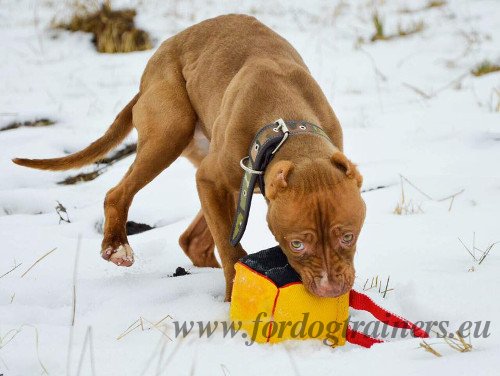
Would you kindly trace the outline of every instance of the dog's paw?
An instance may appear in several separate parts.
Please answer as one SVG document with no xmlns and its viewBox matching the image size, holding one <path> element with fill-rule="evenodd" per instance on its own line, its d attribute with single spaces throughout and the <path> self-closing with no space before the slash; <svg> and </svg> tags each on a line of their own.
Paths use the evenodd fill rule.
<svg viewBox="0 0 500 376">
<path fill-rule="evenodd" d="M 123 244 L 116 248 L 109 247 L 102 251 L 101 256 L 106 260 L 110 261 L 119 266 L 123 266 L 127 267 L 131 266 L 134 262 L 134 255 L 131 247 L 127 244 Z"/>
</svg>

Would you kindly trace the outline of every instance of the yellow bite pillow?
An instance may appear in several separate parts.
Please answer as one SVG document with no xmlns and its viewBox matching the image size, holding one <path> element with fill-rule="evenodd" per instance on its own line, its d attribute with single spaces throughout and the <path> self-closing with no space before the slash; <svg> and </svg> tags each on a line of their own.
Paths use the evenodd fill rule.
<svg viewBox="0 0 500 376">
<path fill-rule="evenodd" d="M 243 257 L 235 266 L 236 274 L 233 286 L 230 314 L 231 321 L 238 323 L 253 341 L 261 343 L 275 343 L 290 339 L 319 339 L 332 346 L 342 346 L 348 341 L 366 347 L 382 341 L 353 330 L 349 326 L 349 306 L 370 312 L 379 320 L 386 324 L 400 328 L 410 329 L 416 337 L 429 337 L 425 331 L 408 321 L 383 309 L 366 296 L 353 290 L 343 295 L 333 298 L 319 297 L 310 293 L 303 285 L 298 274 L 288 263 L 286 257 L 278 246 Z"/>
</svg>

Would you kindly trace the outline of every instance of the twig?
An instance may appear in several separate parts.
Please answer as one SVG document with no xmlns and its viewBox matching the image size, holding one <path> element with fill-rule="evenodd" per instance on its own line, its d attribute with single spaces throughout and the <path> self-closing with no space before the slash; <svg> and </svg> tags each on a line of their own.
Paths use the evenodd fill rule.
<svg viewBox="0 0 500 376">
<path fill-rule="evenodd" d="M 496 241 L 498 242 L 493 243 L 485 250 L 483 254 L 478 261 L 479 266 L 480 265 L 488 255 L 491 250 L 496 244 L 500 243 L 500 241 Z"/>
<path fill-rule="evenodd" d="M 159 324 L 168 317 L 170 317 L 171 316 L 167 316 L 155 324 L 148 320 L 144 318 L 140 318 L 142 319 L 141 321 L 142 323 L 142 320 L 152 325 L 151 327 L 146 329 L 147 330 L 149 330 L 154 327 L 156 329 L 169 339 L 171 342 L 172 340 L 168 334 L 159 328 Z M 143 329 L 144 331 L 144 326 Z"/>
<path fill-rule="evenodd" d="M 370 286 L 368 288 L 367 286 L 369 279 L 366 279 L 366 280 L 363 287 L 363 291 L 368 291 L 374 288 L 378 288 L 378 293 L 382 294 L 384 299 L 386 297 L 387 293 L 394 290 L 393 288 L 388 288 L 390 279 L 390 275 L 387 279 L 385 289 L 382 289 L 382 282 L 381 278 L 379 281 L 379 277 L 377 274 L 377 276 L 371 278 Z"/>
<path fill-rule="evenodd" d="M 39 335 L 38 330 L 36 327 L 32 326 L 35 332 L 35 341 L 36 347 L 37 357 L 39 364 L 42 369 L 44 374 L 48 375 L 48 372 L 41 360 L 40 358 L 39 351 Z"/>
<path fill-rule="evenodd" d="M 43 55 L 44 54 L 44 50 L 42 34 L 39 30 L 39 21 L 40 23 L 38 8 L 38 2 L 35 2 L 33 10 L 33 21 L 35 32 L 36 32 L 40 50 L 39 52 Z"/>
<path fill-rule="evenodd" d="M 465 340 L 459 332 L 456 333 L 463 347 L 468 349 L 472 349 L 471 339 L 470 332 L 468 337 L 469 339 L 469 343 L 465 342 Z"/>
<path fill-rule="evenodd" d="M 225 376 L 231 376 L 231 375 L 228 368 L 227 367 L 227 366 L 221 363 L 220 366 L 224 375 Z"/>
<path fill-rule="evenodd" d="M 5 368 L 5 369 L 9 370 L 9 368 L 3 358 L 0 356 L 0 360 L 3 364 Z"/>
<path fill-rule="evenodd" d="M 425 92 L 417 87 L 405 82 L 402 83 L 402 85 L 408 88 L 421 96 L 425 99 L 431 99 L 437 96 L 438 94 L 447 89 L 451 86 L 459 84 L 463 79 L 469 75 L 468 71 L 455 78 L 449 82 L 442 86 L 436 90 L 435 90 L 430 93 Z"/>
<path fill-rule="evenodd" d="M 41 368 L 42 368 L 43 374 L 48 375 L 48 372 L 45 366 L 41 360 L 39 352 L 39 335 L 38 330 L 35 326 L 24 324 L 18 328 L 9 330 L 3 337 L 0 337 L 0 350 L 4 347 L 9 343 L 22 331 L 24 327 L 29 327 L 33 329 L 35 333 L 35 345 L 36 349 L 37 359 Z M 4 339 L 10 335 L 9 341 L 4 342 Z"/>
<path fill-rule="evenodd" d="M 2 275 L 1 274 L 0 279 L 4 277 L 16 269 L 23 264 L 21 263 L 14 266 L 14 267 Z"/>
<path fill-rule="evenodd" d="M 137 319 L 121 334 L 115 339 L 119 340 L 122 339 L 124 337 L 134 330 L 138 328 L 141 324 L 139 323 L 139 319 Z M 138 324 L 135 326 L 133 325 Z"/>
<path fill-rule="evenodd" d="M 469 75 L 469 72 L 466 72 L 462 74 L 444 85 L 440 88 L 435 91 L 434 91 L 433 95 L 435 96 L 441 92 L 445 90 L 451 86 L 455 85 L 459 83 L 466 77 Z"/>
<path fill-rule="evenodd" d="M 484 251 L 475 246 L 475 232 L 473 233 L 472 252 L 471 250 L 459 237 L 458 239 L 459 241 L 466 250 L 471 256 L 475 262 L 479 265 L 484 261 L 491 251 L 495 245 L 500 243 L 500 241 L 495 242 L 489 245 Z M 481 255 L 478 259 L 475 255 L 477 250 Z"/>
<path fill-rule="evenodd" d="M 74 329 L 76 316 L 76 304 L 77 294 L 76 296 L 77 273 L 81 241 L 81 235 L 78 236 L 74 267 L 73 276 L 73 288 L 72 305 L 71 322 L 68 345 L 66 370 L 67 376 L 71 376 L 71 365 L 72 349 L 74 333 Z"/>
<path fill-rule="evenodd" d="M 90 354 L 90 358 L 92 373 L 94 375 L 96 375 L 95 363 L 94 352 L 94 347 L 93 334 L 92 327 L 89 327 L 89 340 Z"/>
<path fill-rule="evenodd" d="M 196 368 L 196 366 L 198 355 L 198 351 L 199 347 L 196 347 L 194 350 L 194 352 L 191 356 L 191 361 L 192 359 L 190 371 L 189 373 L 189 376 L 193 376 Z"/>
<path fill-rule="evenodd" d="M 446 200 L 450 199 L 454 200 L 455 197 L 461 194 L 466 190 L 464 189 L 463 189 L 459 191 L 458 192 L 443 198 L 436 200 L 438 202 L 446 201 Z"/>
<path fill-rule="evenodd" d="M 369 280 L 368 278 L 367 278 L 363 287 L 363 290 L 366 291 L 370 290 L 376 287 L 378 287 L 378 275 L 374 277 L 372 277 L 370 285 L 371 286 L 367 288 L 366 286 Z"/>
<path fill-rule="evenodd" d="M 150 330 L 151 328 L 155 328 L 165 336 L 172 341 L 172 340 L 168 335 L 167 333 L 160 329 L 160 325 L 164 320 L 173 318 L 169 315 L 168 315 L 159 320 L 158 322 L 154 323 L 142 317 L 142 316 L 138 319 L 133 322 L 124 332 L 117 337 L 117 340 L 120 340 L 130 333 L 136 329 L 140 327 L 141 331 Z M 150 324 L 151 325 L 148 329 L 144 327 L 144 322 L 146 322 Z"/>
<path fill-rule="evenodd" d="M 475 260 L 473 261 L 477 261 L 477 260 L 474 253 L 472 253 L 469 249 L 459 237 L 458 239 L 460 242 L 464 247 L 467 251 L 472 257 Z"/>
<path fill-rule="evenodd" d="M 405 181 L 411 186 L 424 196 L 429 199 L 433 201 L 435 201 L 432 197 L 419 188 L 415 185 L 408 179 L 402 175 L 400 174 L 401 179 Z"/>
<path fill-rule="evenodd" d="M 6 334 L 2 337 L 1 335 L 0 338 L 0 349 L 2 349 L 4 347 L 18 335 L 21 331 L 23 327 L 24 326 L 22 326 L 17 329 L 12 329 L 6 332 Z M 10 335 L 12 336 L 6 341 L 4 340 Z M 14 334 L 11 335 L 11 332 L 12 333 Z"/>
<path fill-rule="evenodd" d="M 385 298 L 387 293 L 388 292 L 394 290 L 392 289 L 388 289 L 389 282 L 390 280 L 390 276 L 388 276 L 385 289 L 383 292 L 383 298 Z"/>
<path fill-rule="evenodd" d="M 456 196 L 453 196 L 450 201 L 450 206 L 449 204 L 448 212 L 451 212 L 452 207 L 454 202 L 454 200 Z"/>
<path fill-rule="evenodd" d="M 383 103 L 381 93 L 379 78 L 382 82 L 386 82 L 387 80 L 387 76 L 383 74 L 377 66 L 376 62 L 372 55 L 365 50 L 361 47 L 359 47 L 359 50 L 365 54 L 368 57 L 372 64 L 375 74 L 376 79 L 375 81 L 376 83 L 377 97 L 379 104 L 380 108 L 383 113 Z"/>
<path fill-rule="evenodd" d="M 407 183 L 425 197 L 430 200 L 436 202 L 442 202 L 447 200 L 451 200 L 450 205 L 447 211 L 451 211 L 452 206 L 455 198 L 456 197 L 461 194 L 466 190 L 462 189 L 457 192 L 440 199 L 436 199 L 431 196 L 418 187 L 407 178 L 400 173 L 401 187 L 401 204 L 398 203 L 398 205 L 395 210 L 395 214 L 400 214 L 403 210 L 405 202 L 404 189 L 403 185 L 403 181 Z M 420 207 L 419 206 L 419 210 L 422 211 Z M 409 205 L 412 202 L 410 201 Z"/>
<path fill-rule="evenodd" d="M 387 81 L 387 76 L 381 72 L 381 71 L 378 67 L 375 60 L 372 55 L 362 48 L 360 46 L 359 50 L 365 54 L 368 57 L 372 64 L 374 70 L 377 76 L 383 81 Z"/>
<path fill-rule="evenodd" d="M 77 276 L 79 257 L 81 245 L 81 235 L 79 235 L 77 242 L 77 247 L 76 251 L 74 267 L 73 276 L 73 288 L 72 309 L 72 320 L 71 324 L 73 327 L 75 323 L 76 313 L 76 303 L 77 297 L 76 290 L 77 280 Z"/>
<path fill-rule="evenodd" d="M 146 373 L 149 369 L 151 365 L 153 360 L 156 356 L 157 351 L 160 346 L 162 345 L 164 338 L 161 336 L 158 341 L 151 355 L 146 363 L 146 365 L 141 374 L 140 375 L 142 376 L 146 374 Z"/>
<path fill-rule="evenodd" d="M 168 365 L 173 358 L 174 356 L 180 348 L 181 347 L 182 339 L 181 339 L 176 342 L 176 346 L 172 349 L 172 351 L 166 360 L 165 363 L 161 364 L 163 359 L 163 355 L 166 347 L 167 342 L 165 339 L 164 341 L 161 349 L 157 367 L 157 375 L 159 375 L 161 371 L 165 370 Z"/>
<path fill-rule="evenodd" d="M 81 375 L 80 374 L 83 363 L 83 359 L 86 351 L 87 346 L 87 342 L 89 345 L 90 359 L 92 375 L 95 375 L 94 353 L 93 352 L 93 339 L 92 328 L 93 327 L 89 326 L 86 332 L 79 361 L 78 366 L 77 372 L 77 376 Z"/>
<path fill-rule="evenodd" d="M 402 85 L 408 88 L 421 96 L 425 99 L 430 99 L 434 96 L 429 94 L 428 94 L 422 90 L 408 83 L 404 82 L 403 81 Z"/>
<path fill-rule="evenodd" d="M 387 185 L 381 185 L 373 187 L 363 189 L 362 191 L 361 189 L 361 193 L 371 192 L 372 191 L 384 189 L 392 186 L 396 184 L 389 184 Z"/>
<path fill-rule="evenodd" d="M 420 343 L 420 348 L 421 346 L 424 350 L 429 352 L 438 357 L 441 357 L 442 355 L 434 349 L 424 340 Z"/>
<path fill-rule="evenodd" d="M 57 246 L 56 248 L 54 248 L 45 254 L 37 260 L 22 274 L 20 278 L 22 278 L 37 264 L 46 257 L 56 250 L 57 250 Z"/>
<path fill-rule="evenodd" d="M 284 345 L 286 354 L 288 355 L 290 362 L 291 365 L 295 375 L 298 376 L 300 376 L 300 373 L 298 369 L 297 365 L 290 351 L 289 352 L 289 347 L 286 345 Z"/>
<path fill-rule="evenodd" d="M 472 346 L 470 342 L 468 343 L 464 340 L 463 336 L 457 331 L 454 335 L 459 339 L 457 340 L 454 336 L 452 337 L 445 337 L 443 338 L 446 343 L 447 344 L 453 349 L 459 352 L 468 352 L 472 350 Z M 470 334 L 469 336 L 469 341 L 470 339 Z"/>
</svg>

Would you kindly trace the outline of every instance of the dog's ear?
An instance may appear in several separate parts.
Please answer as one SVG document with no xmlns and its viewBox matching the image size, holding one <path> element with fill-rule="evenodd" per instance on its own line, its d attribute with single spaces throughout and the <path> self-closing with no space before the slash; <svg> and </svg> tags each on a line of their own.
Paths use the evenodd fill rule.
<svg viewBox="0 0 500 376">
<path fill-rule="evenodd" d="M 332 155 L 331 160 L 334 165 L 345 173 L 348 178 L 355 179 L 359 188 L 362 186 L 363 178 L 359 172 L 355 164 L 350 161 L 342 152 L 338 151 Z"/>
<path fill-rule="evenodd" d="M 281 190 L 285 189 L 288 185 L 287 181 L 291 172 L 294 168 L 294 164 L 290 161 L 279 161 L 274 164 L 266 174 L 266 192 L 265 192 L 268 199 L 274 199 Z"/>
</svg>

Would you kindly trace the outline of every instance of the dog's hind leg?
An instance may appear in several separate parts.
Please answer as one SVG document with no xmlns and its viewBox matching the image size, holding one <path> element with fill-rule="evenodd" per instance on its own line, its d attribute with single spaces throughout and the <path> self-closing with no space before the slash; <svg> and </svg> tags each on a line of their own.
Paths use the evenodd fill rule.
<svg viewBox="0 0 500 376">
<path fill-rule="evenodd" d="M 195 266 L 202 267 L 221 267 L 216 259 L 214 253 L 215 243 L 213 237 L 209 229 L 202 210 L 201 209 L 192 222 L 179 239 L 179 244 L 187 256 L 188 256 Z"/>
<path fill-rule="evenodd" d="M 113 188 L 107 193 L 104 205 L 105 216 L 104 235 L 101 252 L 103 258 L 121 266 L 131 266 L 134 260 L 132 250 L 128 244 L 125 227 L 129 208 L 136 193 L 150 182 L 174 161 L 178 158 L 193 137 L 196 120 L 196 115 L 189 100 L 182 77 L 177 80 L 173 79 L 156 84 L 141 94 L 140 98 L 133 108 L 133 121 L 138 133 L 138 141 L 137 154 L 134 162 L 119 184 Z"/>
<path fill-rule="evenodd" d="M 195 266 L 202 267 L 220 267 L 214 253 L 215 243 L 202 211 L 201 209 L 192 222 L 179 238 L 179 244 L 187 256 L 188 256 Z M 201 162 L 206 156 L 208 152 L 209 142 L 202 132 L 200 124 L 197 124 L 193 138 L 181 155 L 185 157 L 197 168 L 200 166 Z"/>
</svg>

